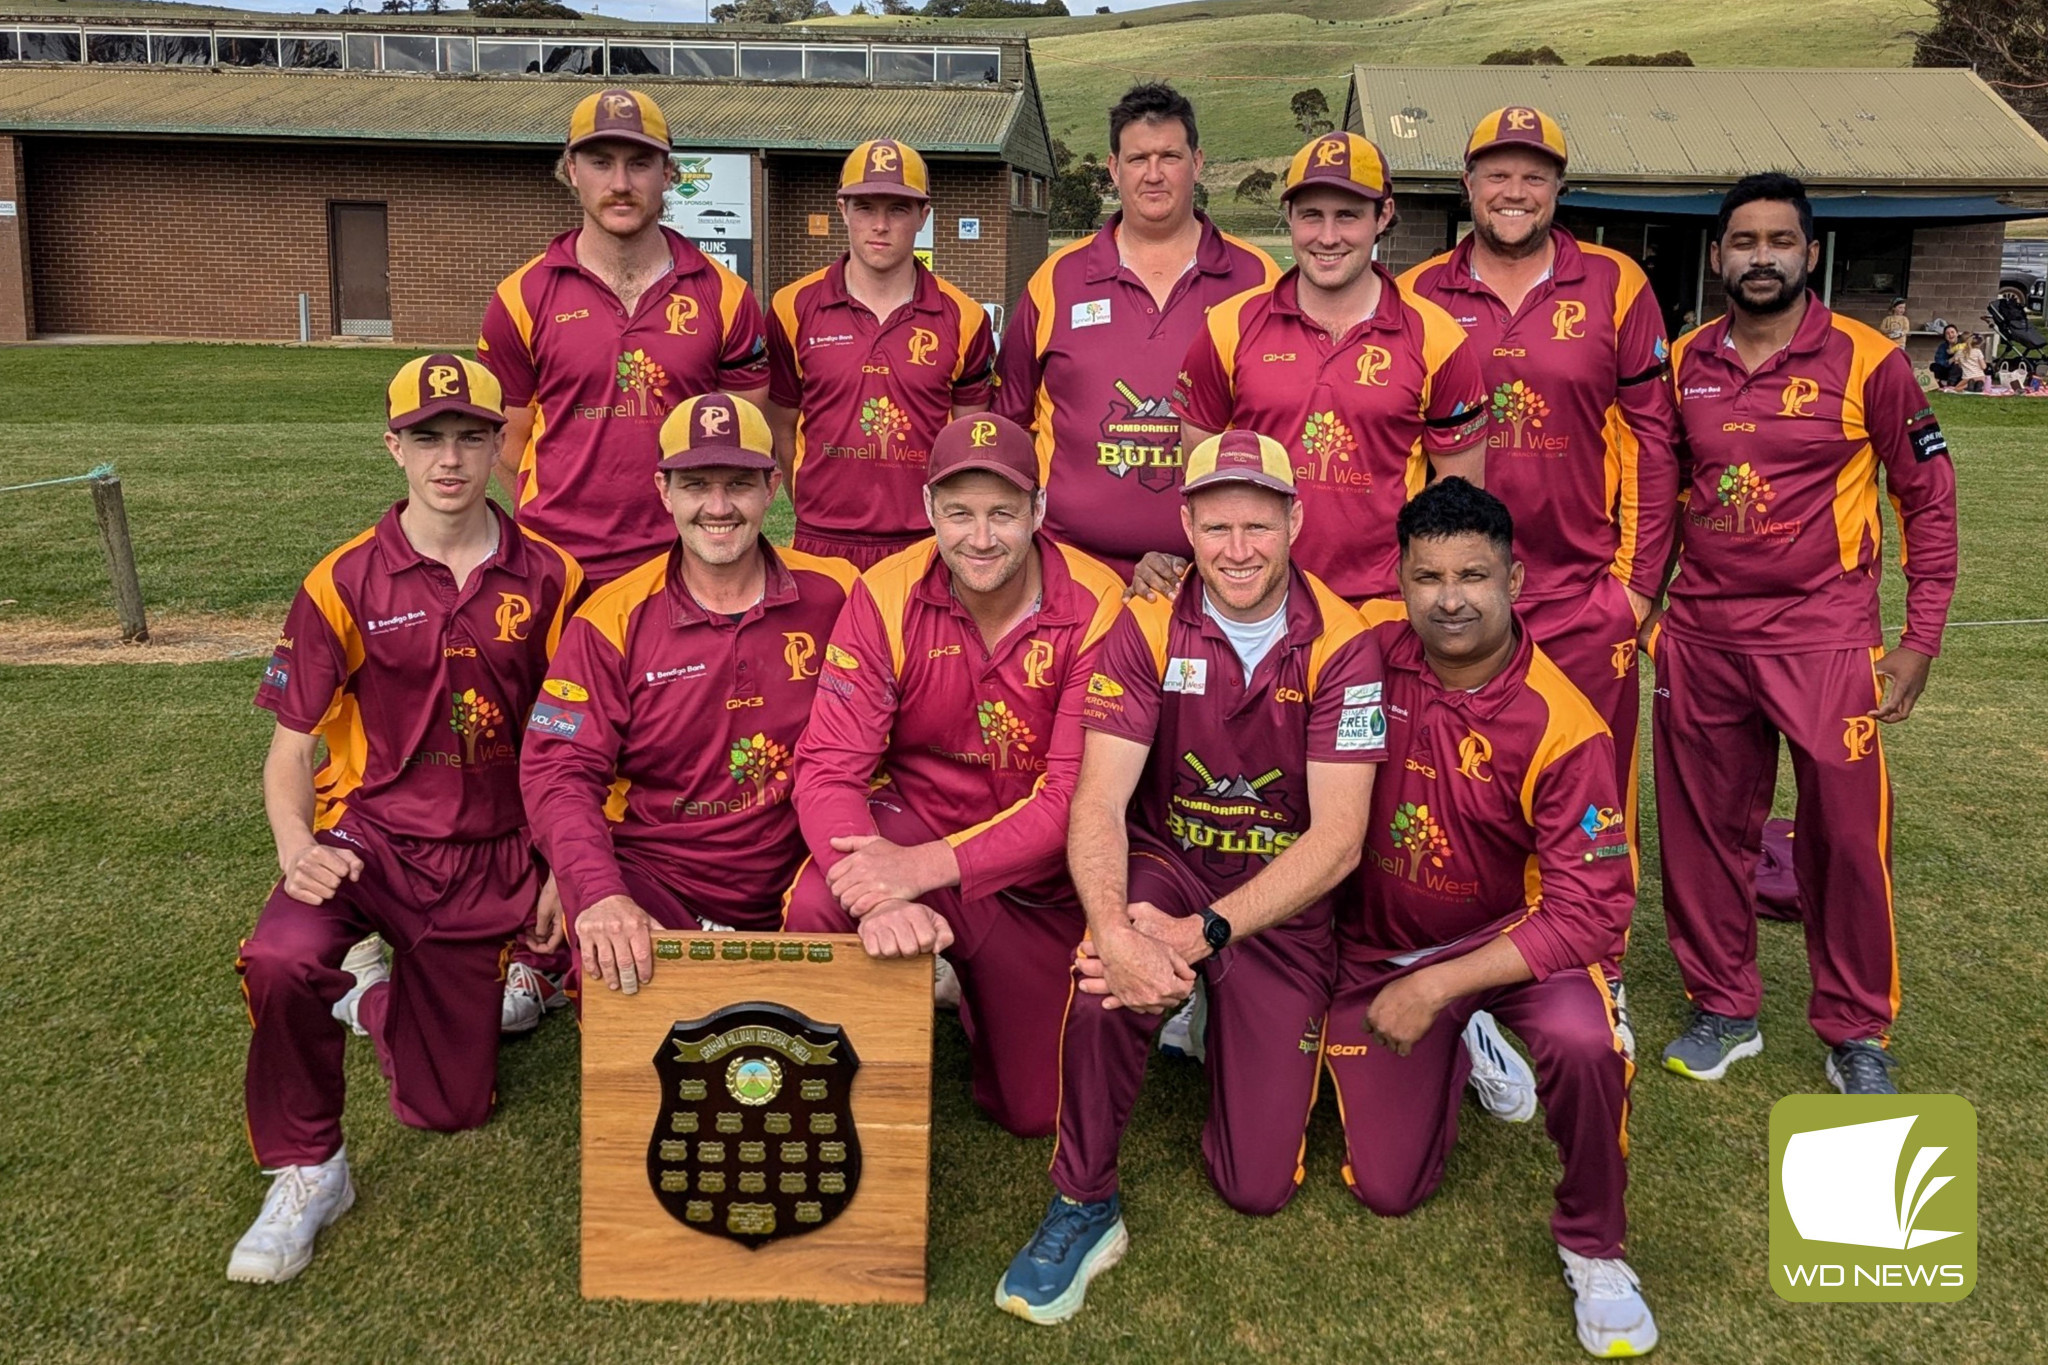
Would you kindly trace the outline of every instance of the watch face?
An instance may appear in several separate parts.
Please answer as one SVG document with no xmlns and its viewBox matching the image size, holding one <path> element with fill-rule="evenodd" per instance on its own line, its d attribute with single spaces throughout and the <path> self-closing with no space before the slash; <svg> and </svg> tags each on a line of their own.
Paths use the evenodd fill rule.
<svg viewBox="0 0 2048 1365">
<path fill-rule="evenodd" d="M 1204 938 L 1212 948 L 1219 949 L 1228 944 L 1232 931 L 1227 921 L 1211 912 L 1204 922 Z"/>
</svg>

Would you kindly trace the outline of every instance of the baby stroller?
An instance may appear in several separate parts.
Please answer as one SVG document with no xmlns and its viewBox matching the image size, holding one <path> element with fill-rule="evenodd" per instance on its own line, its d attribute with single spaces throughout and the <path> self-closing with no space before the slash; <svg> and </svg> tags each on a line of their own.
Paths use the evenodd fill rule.
<svg viewBox="0 0 2048 1365">
<path fill-rule="evenodd" d="M 2048 366 L 2048 341 L 2034 325 L 2021 302 L 2001 293 L 1989 303 L 1985 319 L 1990 324 L 1995 340 L 1994 348 L 1987 358 L 1987 368 L 1993 375 L 2003 371 L 2024 370 L 2029 379 Z"/>
</svg>

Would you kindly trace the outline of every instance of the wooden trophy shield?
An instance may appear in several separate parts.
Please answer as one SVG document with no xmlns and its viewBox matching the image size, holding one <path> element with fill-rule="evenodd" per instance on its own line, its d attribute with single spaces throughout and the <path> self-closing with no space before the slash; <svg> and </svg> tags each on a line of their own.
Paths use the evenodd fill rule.
<svg viewBox="0 0 2048 1365">
<path fill-rule="evenodd" d="M 925 1295 L 932 1032 L 932 958 L 870 959 L 853 935 L 663 934 L 655 938 L 656 971 L 634 996 L 586 985 L 582 1003 L 582 1294 L 590 1298 L 919 1303 Z"/>
</svg>

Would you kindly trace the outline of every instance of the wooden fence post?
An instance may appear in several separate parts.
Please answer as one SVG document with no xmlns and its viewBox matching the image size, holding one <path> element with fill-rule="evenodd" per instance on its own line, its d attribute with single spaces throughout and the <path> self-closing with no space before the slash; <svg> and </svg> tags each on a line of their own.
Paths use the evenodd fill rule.
<svg viewBox="0 0 2048 1365">
<path fill-rule="evenodd" d="M 110 575 L 115 605 L 120 621 L 123 641 L 146 642 L 148 637 L 147 623 L 119 478 L 110 474 L 90 480 L 95 512 Z"/>
</svg>

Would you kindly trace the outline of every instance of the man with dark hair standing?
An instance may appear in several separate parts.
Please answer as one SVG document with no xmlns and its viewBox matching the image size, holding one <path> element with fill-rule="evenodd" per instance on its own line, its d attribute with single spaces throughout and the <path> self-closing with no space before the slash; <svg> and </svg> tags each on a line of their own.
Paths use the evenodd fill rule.
<svg viewBox="0 0 2048 1365">
<path fill-rule="evenodd" d="M 1475 1010 L 1498 1014 L 1533 1050 L 1546 1123 L 1564 1164 L 1552 1224 L 1583 1347 L 1596 1357 L 1642 1355 L 1657 1343 L 1657 1328 L 1624 1255 L 1628 1093 L 1634 1067 L 1612 997 L 1635 891 L 1631 848 L 1606 725 L 1516 617 L 1524 567 L 1514 556 L 1512 518 L 1499 499 L 1451 478 L 1410 500 L 1397 518 L 1402 605 L 1374 606 L 1384 620 L 1371 633 L 1384 658 L 1388 761 L 1373 794 L 1357 899 L 1337 905 L 1338 979 L 1326 1050 L 1346 1133 L 1345 1179 L 1358 1199 L 1380 1216 L 1403 1216 L 1428 1198 L 1443 1178 L 1469 1062 L 1460 1035 Z"/>
<path fill-rule="evenodd" d="M 1132 87 L 1110 112 L 1109 167 L 1122 207 L 1099 231 L 1051 255 L 1034 273 L 1010 317 L 998 365 L 996 410 L 1034 432 L 1050 535 L 1103 561 L 1126 577 L 1148 551 L 1186 552 L 1178 516 L 1183 437 L 1170 400 L 1180 359 L 1212 304 L 1278 277 L 1271 259 L 1250 244 L 1222 233 L 1194 207 L 1194 191 L 1203 164 L 1193 105 L 1163 83 Z"/>
<path fill-rule="evenodd" d="M 1666 611 L 1644 634 L 1657 674 L 1653 737 L 1667 930 L 1695 1018 L 1663 1056 L 1669 1070 L 1708 1081 L 1762 1048 L 1753 886 L 1775 783 L 1780 735 L 1790 747 L 1798 797 L 1794 857 L 1813 984 L 1807 1018 L 1828 1048 L 1827 1077 L 1844 1093 L 1896 1093 L 1888 1037 L 1900 1000 L 1890 861 L 1892 790 L 1879 728 L 1910 716 L 1940 645 L 1958 565 L 1955 477 L 1942 433 L 1905 355 L 1876 330 L 1832 312 L 1807 287 L 1820 252 L 1804 187 L 1793 177 L 1769 173 L 1744 178 L 1723 199 L 1709 256 L 1727 291 L 1729 313 L 1675 343 L 1672 380 L 1685 447 L 1679 557 Z M 1899 645 L 1886 651 L 1879 607 L 1881 560 L 1880 472 L 1902 529 L 1906 625 Z"/>
</svg>

